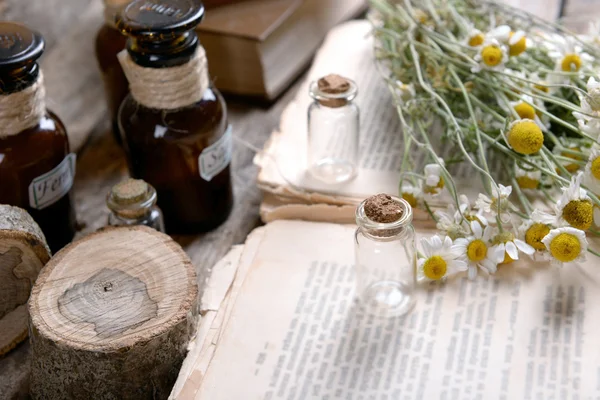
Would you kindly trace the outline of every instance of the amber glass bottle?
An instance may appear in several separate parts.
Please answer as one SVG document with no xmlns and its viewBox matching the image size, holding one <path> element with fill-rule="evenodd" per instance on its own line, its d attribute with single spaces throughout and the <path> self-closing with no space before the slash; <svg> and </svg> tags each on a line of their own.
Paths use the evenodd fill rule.
<svg viewBox="0 0 600 400">
<path fill-rule="evenodd" d="M 230 171 L 231 147 L 231 131 L 228 126 L 226 105 L 220 93 L 210 85 L 204 52 L 193 29 L 202 19 L 204 12 L 201 2 L 197 0 L 136 0 L 123 9 L 117 23 L 118 28 L 128 36 L 127 51 L 119 57 L 131 86 L 131 92 L 122 103 L 119 114 L 119 125 L 128 157 L 129 168 L 132 176 L 146 181 L 156 188 L 159 206 L 163 211 L 167 233 L 194 233 L 210 230 L 223 222 L 231 211 L 233 200 Z"/>
<path fill-rule="evenodd" d="M 27 210 L 40 226 L 44 233 L 51 249 L 54 253 L 71 241 L 75 233 L 75 218 L 71 192 L 75 171 L 75 155 L 69 153 L 69 144 L 64 125 L 55 115 L 45 109 L 42 73 L 36 61 L 44 50 L 44 41 L 40 35 L 19 24 L 5 22 L 0 24 L 0 203 L 18 206 Z"/>
<path fill-rule="evenodd" d="M 126 37 L 119 32 L 115 25 L 115 19 L 119 10 L 131 1 L 129 0 L 104 0 L 105 6 L 105 22 L 99 30 L 96 37 L 95 50 L 98 63 L 104 83 L 106 100 L 112 123 L 112 128 L 114 136 L 118 143 L 121 143 L 121 138 L 119 133 L 117 119 L 119 106 L 128 93 L 128 83 L 117 57 L 117 54 L 125 48 Z"/>
</svg>

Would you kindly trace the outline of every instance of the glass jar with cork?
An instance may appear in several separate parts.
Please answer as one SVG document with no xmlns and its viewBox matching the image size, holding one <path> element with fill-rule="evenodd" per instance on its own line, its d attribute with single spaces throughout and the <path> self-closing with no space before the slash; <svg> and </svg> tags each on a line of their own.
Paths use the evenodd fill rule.
<svg viewBox="0 0 600 400">
<path fill-rule="evenodd" d="M 411 206 L 403 199 L 383 194 L 368 197 L 357 207 L 356 216 L 357 229 L 355 235 L 356 293 L 360 304 L 369 314 L 386 317 L 391 317 L 405 314 L 411 310 L 415 303 L 416 271 L 416 252 L 415 233 L 412 223 L 413 214 Z"/>
<path fill-rule="evenodd" d="M 193 30 L 203 18 L 204 9 L 200 0 L 135 0 L 122 9 L 117 19 L 117 28 L 128 36 L 126 49 L 118 55 L 129 83 L 130 93 L 121 104 L 118 121 L 128 158 L 129 169 L 133 177 L 144 180 L 156 188 L 159 206 L 164 214 L 166 229 L 168 233 L 197 233 L 215 228 L 227 218 L 232 208 L 233 200 L 230 167 L 232 148 L 231 130 L 228 124 L 226 105 L 220 93 L 210 84 L 206 54 Z"/>
<path fill-rule="evenodd" d="M 356 84 L 351 80 L 335 74 L 330 74 L 310 84 L 310 95 L 314 101 L 309 107 L 308 114 L 308 152 L 307 157 L 309 173 L 317 179 L 326 183 L 337 184 L 349 181 L 356 177 L 357 171 L 359 143 L 359 108 L 353 101 L 358 92 Z"/>
<path fill-rule="evenodd" d="M 17 206 L 27 210 L 41 228 L 52 251 L 56 252 L 73 239 L 76 229 L 76 221 L 71 189 L 74 181 L 76 156 L 70 152 L 68 139 L 64 125 L 56 115 L 46 109 L 44 84 L 42 71 L 36 61 L 42 55 L 44 48 L 44 41 L 41 35 L 20 24 L 3 22 L 0 25 L 0 203 Z"/>
<path fill-rule="evenodd" d="M 161 232 L 165 232 L 162 212 L 157 205 L 157 195 L 155 189 L 143 180 L 129 179 L 114 186 L 107 196 L 107 205 L 111 212 L 108 218 L 108 224 L 112 226 L 121 226 L 144 225 L 155 229 Z"/>
</svg>

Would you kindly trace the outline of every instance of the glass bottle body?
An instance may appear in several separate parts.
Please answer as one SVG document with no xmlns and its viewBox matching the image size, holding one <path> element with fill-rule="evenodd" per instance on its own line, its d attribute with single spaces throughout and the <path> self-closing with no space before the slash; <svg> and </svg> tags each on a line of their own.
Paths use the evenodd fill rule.
<svg viewBox="0 0 600 400">
<path fill-rule="evenodd" d="M 340 95 L 330 95 L 320 92 L 314 82 L 311 91 L 311 95 L 315 100 L 308 108 L 308 170 L 312 176 L 324 182 L 333 184 L 345 182 L 354 179 L 357 173 L 359 142 L 360 113 L 357 105 L 351 101 L 356 94 L 356 88 L 352 89 L 347 93 Z"/>
<path fill-rule="evenodd" d="M 158 204 L 164 215 L 166 231 L 170 233 L 194 233 L 211 230 L 226 220 L 233 206 L 233 194 L 231 181 L 229 159 L 232 153 L 227 154 L 226 146 L 232 144 L 225 135 L 229 135 L 225 103 L 221 95 L 216 89 L 208 88 L 201 100 L 190 106 L 174 111 L 150 109 L 140 104 L 129 94 L 124 101 L 119 112 L 119 125 L 127 152 L 130 172 L 134 178 L 143 179 L 156 189 L 158 197 Z M 201 160 L 206 148 L 215 150 L 210 156 L 221 157 L 222 168 L 214 176 L 202 177 Z"/>
<path fill-rule="evenodd" d="M 72 190 L 57 199 L 51 195 L 51 191 L 56 193 L 58 186 L 68 184 L 65 180 L 73 179 L 72 173 L 65 167 L 59 171 L 55 170 L 61 163 L 70 162 L 68 138 L 63 123 L 53 114 L 49 111 L 37 125 L 16 135 L 0 139 L 0 203 L 15 205 L 28 211 L 33 218 L 40 226 L 53 253 L 56 252 L 73 239 L 76 229 L 76 219 L 73 204 Z M 50 200 L 35 208 L 31 206 L 32 202 L 30 188 L 34 180 L 39 183 L 34 194 Z M 58 173 L 48 175 L 53 170 Z"/>
<path fill-rule="evenodd" d="M 395 198 L 407 210 L 400 221 L 389 223 L 375 223 L 366 218 L 364 210 L 364 202 L 357 208 L 357 221 L 358 227 L 355 234 L 356 293 L 360 304 L 369 314 L 386 317 L 391 317 L 405 314 L 411 310 L 415 303 L 416 271 L 416 253 L 415 232 L 411 223 L 412 219 L 412 211 L 409 205 L 403 200 Z"/>
<path fill-rule="evenodd" d="M 106 22 L 99 30 L 96 37 L 95 50 L 98 63 L 103 79 L 107 104 L 112 124 L 113 133 L 118 143 L 121 143 L 121 137 L 119 132 L 117 120 L 119 107 L 129 92 L 128 87 L 128 82 L 116 55 L 125 48 L 126 42 L 126 37 L 119 32 L 115 27 Z"/>
</svg>

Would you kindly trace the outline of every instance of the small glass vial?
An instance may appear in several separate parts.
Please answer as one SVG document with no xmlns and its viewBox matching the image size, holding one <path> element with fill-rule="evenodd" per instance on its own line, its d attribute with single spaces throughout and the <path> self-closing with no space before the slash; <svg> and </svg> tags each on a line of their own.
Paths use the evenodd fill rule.
<svg viewBox="0 0 600 400">
<path fill-rule="evenodd" d="M 387 317 L 403 315 L 410 311 L 415 304 L 416 268 L 416 255 L 415 232 L 411 223 L 413 216 L 411 206 L 403 199 L 382 194 L 368 198 L 359 205 L 356 212 L 356 222 L 358 226 L 355 234 L 356 294 L 359 302 L 366 312 L 372 315 Z"/>
<path fill-rule="evenodd" d="M 108 218 L 108 224 L 114 226 L 120 226 L 143 225 L 153 228 L 161 232 L 165 232 L 162 212 L 157 205 L 157 194 L 153 187 L 142 180 L 129 179 L 114 186 L 109 193 L 107 197 L 107 205 L 111 212 Z"/>
<path fill-rule="evenodd" d="M 104 0 L 105 9 L 104 11 L 105 21 L 99 30 L 96 37 L 95 48 L 97 62 L 103 78 L 106 99 L 110 116 L 112 123 L 112 129 L 116 142 L 121 144 L 121 139 L 118 127 L 117 119 L 119 106 L 128 93 L 128 83 L 117 57 L 117 54 L 125 48 L 126 41 L 126 37 L 119 32 L 115 25 L 115 18 L 121 8 L 128 4 L 132 0 Z"/>
<path fill-rule="evenodd" d="M 0 203 L 17 206 L 27 210 L 41 228 L 53 253 L 59 250 L 73 239 L 76 231 L 76 221 L 71 189 L 74 181 L 76 155 L 69 152 L 69 142 L 64 125 L 57 116 L 46 109 L 43 75 L 36 61 L 42 55 L 44 48 L 44 40 L 40 34 L 16 23 L 2 22 L 0 26 Z"/>
<path fill-rule="evenodd" d="M 357 172 L 359 141 L 359 108 L 353 101 L 358 92 L 356 84 L 352 80 L 336 75 L 329 75 L 310 84 L 310 95 L 314 100 L 308 111 L 308 171 L 315 178 L 326 183 L 334 184 L 346 182 L 355 178 Z"/>
<path fill-rule="evenodd" d="M 135 0 L 122 9 L 117 20 L 117 27 L 128 36 L 126 49 L 118 55 L 130 85 L 130 92 L 121 105 L 118 119 L 131 175 L 135 178 L 144 180 L 156 188 L 159 206 L 164 214 L 167 233 L 198 233 L 213 229 L 226 220 L 233 206 L 233 197 L 230 168 L 232 149 L 232 136 L 227 117 L 227 109 L 223 97 L 212 85 L 208 75 L 208 66 L 205 53 L 194 30 L 203 18 L 204 9 L 200 0 Z"/>
</svg>

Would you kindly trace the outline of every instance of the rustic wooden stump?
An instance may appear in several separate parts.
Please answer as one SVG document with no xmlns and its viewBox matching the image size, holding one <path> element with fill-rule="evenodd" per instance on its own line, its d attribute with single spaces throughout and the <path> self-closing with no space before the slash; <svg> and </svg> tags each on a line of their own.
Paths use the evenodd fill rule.
<svg viewBox="0 0 600 400">
<path fill-rule="evenodd" d="M 136 226 L 106 229 L 88 236 L 67 246 L 50 261 L 39 276 L 29 301 L 32 353 L 31 392 L 33 399 L 154 399 L 167 398 L 186 354 L 189 341 L 194 332 L 198 305 L 196 275 L 190 260 L 180 246 L 167 236 L 147 227 Z"/>
<path fill-rule="evenodd" d="M 0 205 L 0 356 L 8 352 L 27 337 L 28 318 L 26 305 L 33 285 L 41 269 L 50 259 L 50 252 L 42 232 L 30 215 L 23 209 L 7 205 Z"/>
</svg>

